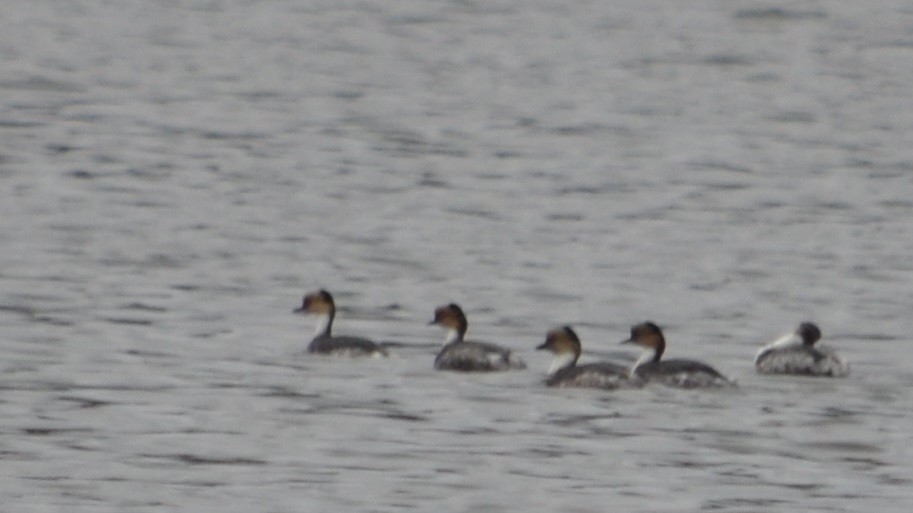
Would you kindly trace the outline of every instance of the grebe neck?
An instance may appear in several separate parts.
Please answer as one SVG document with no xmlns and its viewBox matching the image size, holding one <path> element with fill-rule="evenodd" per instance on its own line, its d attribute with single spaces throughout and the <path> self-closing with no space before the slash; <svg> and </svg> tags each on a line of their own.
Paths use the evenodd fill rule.
<svg viewBox="0 0 913 513">
<path fill-rule="evenodd" d="M 332 324 L 333 320 L 333 316 L 330 312 L 325 314 L 320 314 L 317 318 L 315 333 L 316 338 L 317 337 L 325 336 L 329 337 L 331 333 Z"/>
<path fill-rule="evenodd" d="M 563 352 L 565 353 L 556 354 L 553 358 L 548 371 L 548 375 L 552 375 L 561 370 L 575 365 L 578 358 L 578 355 L 572 352 Z"/>
<path fill-rule="evenodd" d="M 645 363 L 650 362 L 658 362 L 662 354 L 662 351 L 658 349 L 646 348 L 632 366 L 630 370 L 630 375 L 632 378 L 636 376 L 636 371 L 638 367 Z"/>
<path fill-rule="evenodd" d="M 463 337 L 462 333 L 458 330 L 454 328 L 449 328 L 446 333 L 445 337 L 444 346 L 455 342 L 461 341 Z"/>
</svg>

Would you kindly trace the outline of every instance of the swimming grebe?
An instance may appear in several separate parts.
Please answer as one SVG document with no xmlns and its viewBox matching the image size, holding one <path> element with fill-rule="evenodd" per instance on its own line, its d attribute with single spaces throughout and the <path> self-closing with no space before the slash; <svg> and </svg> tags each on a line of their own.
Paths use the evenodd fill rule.
<svg viewBox="0 0 913 513">
<path fill-rule="evenodd" d="M 630 374 L 651 382 L 659 382 L 666 385 L 688 388 L 724 386 L 735 385 L 712 367 L 699 361 L 682 359 L 661 360 L 666 345 L 662 331 L 654 322 L 646 322 L 632 326 L 630 338 L 621 343 L 637 343 L 645 348 L 644 354 L 637 360 L 630 370 Z"/>
<path fill-rule="evenodd" d="M 318 319 L 315 336 L 307 348 L 308 353 L 328 354 L 351 356 L 387 356 L 386 350 L 374 342 L 365 338 L 344 336 L 340 337 L 332 336 L 331 331 L 336 309 L 332 295 L 326 290 L 322 289 L 316 292 L 309 293 L 304 296 L 301 307 L 292 311 L 294 313 L 318 315 Z"/>
<path fill-rule="evenodd" d="M 640 379 L 632 379 L 627 368 L 618 364 L 607 362 L 592 363 L 581 365 L 576 364 L 581 352 L 581 343 L 579 337 L 569 325 L 548 332 L 544 343 L 535 349 L 551 351 L 554 355 L 551 365 L 548 371 L 549 376 L 545 383 L 551 387 L 583 387 L 613 389 L 618 388 L 640 386 Z"/>
<path fill-rule="evenodd" d="M 513 356 L 509 350 L 491 343 L 468 341 L 463 340 L 468 327 L 468 322 L 462 310 L 458 305 L 452 303 L 436 308 L 434 320 L 430 323 L 439 325 L 447 330 L 445 344 L 434 360 L 434 368 L 440 370 L 451 370 L 468 372 L 475 371 L 499 371 L 511 369 L 522 369 L 526 367 L 524 362 Z"/>
<path fill-rule="evenodd" d="M 759 373 L 768 374 L 788 374 L 812 376 L 824 376 L 839 377 L 846 376 L 849 372 L 849 365 L 831 349 L 815 345 L 822 335 L 820 330 L 814 323 L 804 321 L 794 333 L 785 336 L 761 348 L 755 357 L 755 368 Z"/>
</svg>

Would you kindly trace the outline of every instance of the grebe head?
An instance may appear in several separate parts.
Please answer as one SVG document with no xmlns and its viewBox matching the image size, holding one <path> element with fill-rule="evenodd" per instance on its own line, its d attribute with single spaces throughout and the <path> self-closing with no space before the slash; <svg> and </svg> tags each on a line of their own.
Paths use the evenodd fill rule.
<svg viewBox="0 0 913 513">
<path fill-rule="evenodd" d="M 648 321 L 643 323 L 632 326 L 629 338 L 621 342 L 622 344 L 633 343 L 638 344 L 645 348 L 648 352 L 652 352 L 654 361 L 659 361 L 665 349 L 665 340 L 661 329 L 653 322 Z"/>
<path fill-rule="evenodd" d="M 315 331 L 315 336 L 330 336 L 334 315 L 335 317 L 335 304 L 332 296 L 325 288 L 318 291 L 309 293 L 305 295 L 302 301 L 302 306 L 294 310 L 293 313 L 318 315 L 318 319 Z"/>
<path fill-rule="evenodd" d="M 447 343 L 459 340 L 462 340 L 468 328 L 468 322 L 465 315 L 460 307 L 455 302 L 436 308 L 434 318 L 430 324 L 440 325 L 448 331 Z"/>
<path fill-rule="evenodd" d="M 545 342 L 535 348 L 538 350 L 547 350 L 555 354 L 548 373 L 553 374 L 557 371 L 568 366 L 575 365 L 581 353 L 581 343 L 578 336 L 570 326 L 564 326 L 564 327 L 552 329 L 547 333 Z"/>
<path fill-rule="evenodd" d="M 332 296 L 325 288 L 318 291 L 306 294 L 303 298 L 301 307 L 294 310 L 293 313 L 330 315 L 335 313 L 335 304 Z"/>
<path fill-rule="evenodd" d="M 795 333 L 802 339 L 803 345 L 810 347 L 812 346 L 821 338 L 822 334 L 819 328 L 814 323 L 808 322 L 803 322 Z"/>
</svg>

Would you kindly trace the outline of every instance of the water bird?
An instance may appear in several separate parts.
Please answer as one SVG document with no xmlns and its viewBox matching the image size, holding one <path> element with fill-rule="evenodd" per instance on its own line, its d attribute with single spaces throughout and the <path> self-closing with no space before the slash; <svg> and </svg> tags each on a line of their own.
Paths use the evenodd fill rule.
<svg viewBox="0 0 913 513">
<path fill-rule="evenodd" d="M 545 342 L 538 346 L 536 350 L 547 350 L 554 354 L 548 373 L 546 385 L 552 387 L 581 387 L 611 389 L 636 387 L 641 385 L 641 380 L 633 378 L 625 366 L 609 362 L 600 362 L 577 365 L 582 349 L 579 337 L 569 325 L 548 331 Z"/>
<path fill-rule="evenodd" d="M 684 359 L 661 359 L 666 347 L 665 339 L 662 331 L 655 323 L 647 321 L 631 327 L 630 337 L 620 343 L 624 344 L 631 343 L 641 345 L 644 349 L 644 353 L 634 364 L 629 371 L 632 377 L 636 377 L 649 382 L 657 382 L 670 386 L 687 388 L 734 386 L 732 382 L 711 366 L 700 361 Z"/>
<path fill-rule="evenodd" d="M 512 369 L 522 369 L 526 367 L 525 363 L 513 355 L 510 350 L 492 343 L 463 340 L 468 327 L 468 321 L 461 307 L 453 302 L 435 309 L 434 318 L 430 324 L 440 326 L 446 330 L 445 344 L 435 358 L 434 369 L 468 372 L 502 371 Z"/>
<path fill-rule="evenodd" d="M 839 357 L 834 350 L 816 344 L 822 337 L 821 331 L 817 325 L 811 322 L 802 322 L 796 331 L 780 338 L 762 347 L 758 352 L 755 358 L 755 367 L 758 372 L 764 374 L 786 374 L 811 376 L 841 377 L 849 374 L 849 366 L 846 361 Z"/>
<path fill-rule="evenodd" d="M 317 354 L 347 356 L 387 356 L 387 351 L 378 344 L 366 338 L 347 336 L 333 336 L 331 332 L 336 310 L 335 302 L 331 294 L 324 289 L 306 294 L 303 298 L 301 307 L 295 309 L 292 313 L 316 315 L 317 319 L 315 334 L 306 351 Z"/>
</svg>

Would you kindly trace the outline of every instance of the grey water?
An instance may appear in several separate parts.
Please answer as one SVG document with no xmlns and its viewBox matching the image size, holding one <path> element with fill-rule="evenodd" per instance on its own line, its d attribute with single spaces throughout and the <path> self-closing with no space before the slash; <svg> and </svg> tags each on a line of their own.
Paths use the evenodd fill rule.
<svg viewBox="0 0 913 513">
<path fill-rule="evenodd" d="M 629 511 L 633 512 L 908 511 L 913 503 L 913 347 L 913 85 L 913 6 L 907 1 L 642 0 L 609 2 L 541 0 L 253 1 L 6 0 L 0 9 L 0 508 L 4 512 Z M 551 390 L 542 385 L 549 356 L 533 351 L 549 328 L 570 323 L 583 338 L 585 360 L 631 361 L 638 354 L 618 345 L 632 324 L 649 319 L 665 327 L 671 356 L 706 360 L 739 383 L 735 391 L 687 391 L 653 387 L 633 391 Z M 471 337 L 508 345 L 529 364 L 525 370 L 486 376 L 435 372 L 430 365 L 444 334 L 428 323 L 437 304 L 459 301 L 469 317 Z M 842 380 L 759 376 L 751 368 L 756 348 L 808 319 L 820 324 L 826 342 L 851 362 L 851 375 Z M 355 361 L 307 356 L 314 320 L 290 314 L 306 290 L 331 289 L 339 303 L 336 332 L 396 342 L 391 358 Z"/>
</svg>

